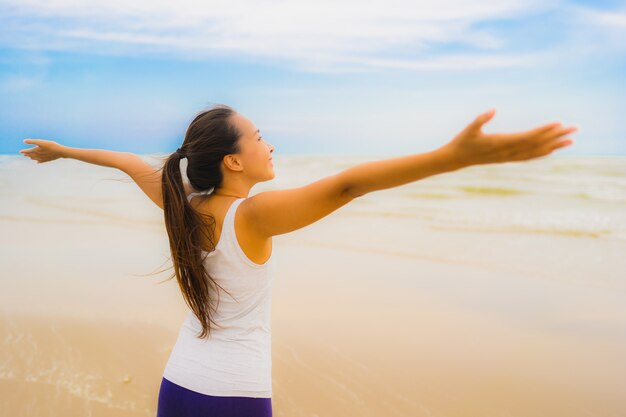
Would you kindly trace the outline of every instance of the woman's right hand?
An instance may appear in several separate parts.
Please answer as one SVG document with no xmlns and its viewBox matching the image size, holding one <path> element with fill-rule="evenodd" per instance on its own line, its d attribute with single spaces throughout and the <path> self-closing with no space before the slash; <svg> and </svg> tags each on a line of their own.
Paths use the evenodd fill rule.
<svg viewBox="0 0 626 417">
<path fill-rule="evenodd" d="M 482 126 L 492 118 L 495 113 L 495 109 L 480 115 L 462 131 L 450 142 L 443 147 L 460 166 L 469 166 L 474 165 L 528 160 L 549 155 L 555 150 L 572 144 L 573 140 L 562 137 L 577 130 L 575 127 L 563 128 L 560 123 L 553 123 L 545 125 L 523 132 L 487 134 L 481 131 Z"/>
<path fill-rule="evenodd" d="M 28 157 L 40 163 L 54 160 L 64 156 L 64 146 L 59 144 L 55 141 L 39 139 L 24 139 L 23 142 L 29 144 L 33 144 L 37 147 L 20 150 L 19 152 Z"/>
</svg>

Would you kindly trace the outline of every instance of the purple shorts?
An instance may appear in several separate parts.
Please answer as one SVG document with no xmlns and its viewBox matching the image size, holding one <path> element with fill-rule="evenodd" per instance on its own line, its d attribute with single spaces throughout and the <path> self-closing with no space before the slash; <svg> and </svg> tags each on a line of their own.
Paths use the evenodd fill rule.
<svg viewBox="0 0 626 417">
<path fill-rule="evenodd" d="M 164 378 L 161 383 L 158 399 L 157 417 L 272 417 L 272 409 L 271 398 L 236 397 L 212 396 L 196 392 L 180 386 Z"/>
</svg>

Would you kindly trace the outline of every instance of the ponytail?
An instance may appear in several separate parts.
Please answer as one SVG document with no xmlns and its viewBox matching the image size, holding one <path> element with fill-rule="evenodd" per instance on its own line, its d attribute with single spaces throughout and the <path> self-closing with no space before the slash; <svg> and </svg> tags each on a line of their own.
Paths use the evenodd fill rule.
<svg viewBox="0 0 626 417">
<path fill-rule="evenodd" d="M 203 217 L 191 206 L 186 197 L 180 169 L 181 156 L 177 153 L 173 153 L 165 162 L 162 179 L 164 217 L 167 232 L 175 275 L 186 303 L 204 326 L 199 337 L 203 338 L 209 336 L 212 321 L 211 306 L 213 290 L 210 288 L 212 281 L 203 264 L 201 242 L 200 238 L 202 233 L 208 231 L 208 227 L 203 227 Z M 214 218 L 209 216 L 213 221 L 214 227 Z"/>
<path fill-rule="evenodd" d="M 213 216 L 201 213 L 192 207 L 186 196 L 180 166 L 181 158 L 188 158 L 187 175 L 194 189 L 201 190 L 216 189 L 222 182 L 221 161 L 225 155 L 239 152 L 238 139 L 240 135 L 237 130 L 228 120 L 234 112 L 229 106 L 219 105 L 212 109 L 198 114 L 189 127 L 182 147 L 168 157 L 163 166 L 162 187 L 164 219 L 168 237 L 174 272 L 170 278 L 176 277 L 185 302 L 194 313 L 203 326 L 199 338 L 209 338 L 212 325 L 217 325 L 212 318 L 219 302 L 219 288 L 223 290 L 208 273 L 204 265 L 203 242 L 210 242 L 212 251 L 215 247 L 214 234 L 216 221 Z"/>
</svg>

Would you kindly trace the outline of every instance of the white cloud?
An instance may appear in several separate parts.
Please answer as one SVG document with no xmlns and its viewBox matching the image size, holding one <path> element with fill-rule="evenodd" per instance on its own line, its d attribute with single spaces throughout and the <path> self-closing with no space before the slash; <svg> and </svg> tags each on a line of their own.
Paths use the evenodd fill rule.
<svg viewBox="0 0 626 417">
<path fill-rule="evenodd" d="M 21 74 L 11 74 L 0 81 L 0 91 L 11 92 L 17 92 L 31 89 L 41 84 L 44 77 L 40 75 L 36 76 L 29 76 Z"/>
<path fill-rule="evenodd" d="M 566 33 L 570 44 L 572 45 L 571 51 L 583 56 L 605 56 L 614 57 L 626 51 L 626 7 L 619 10 L 602 10 L 583 6 L 573 5 L 567 7 L 567 12 L 571 17 L 569 26 Z"/>
<path fill-rule="evenodd" d="M 576 7 L 575 9 L 581 14 L 583 18 L 591 21 L 602 27 L 626 30 L 626 9 L 619 11 L 608 11 L 592 9 L 590 8 Z"/>
<path fill-rule="evenodd" d="M 552 9 L 559 5 L 560 1 L 518 0 L 504 0 L 495 3 L 488 0 L 377 0 L 368 2 L 319 0 L 315 1 L 217 1 L 183 0 L 175 2 L 151 1 L 7 0 L 0 1 L 2 32 L 0 42 L 8 46 L 78 50 L 95 52 L 124 53 L 154 52 L 201 58 L 214 54 L 274 59 L 292 63 L 305 70 L 320 71 L 352 71 L 390 67 L 419 70 L 456 69 L 459 64 L 479 68 L 496 68 L 510 66 L 528 65 L 529 57 L 496 52 L 506 48 L 506 42 L 498 36 L 474 25 L 496 19 L 514 19 Z M 466 48 L 467 52 L 434 57 L 430 55 L 442 44 Z"/>
<path fill-rule="evenodd" d="M 549 55 L 544 53 L 510 54 L 504 53 L 500 54 L 451 54 L 443 56 L 420 59 L 412 59 L 408 60 L 396 59 L 386 59 L 374 58 L 354 59 L 353 62 L 367 68 L 390 68 L 424 70 L 441 70 L 454 69 L 473 70 L 491 68 L 518 67 L 531 67 L 549 58 Z"/>
</svg>

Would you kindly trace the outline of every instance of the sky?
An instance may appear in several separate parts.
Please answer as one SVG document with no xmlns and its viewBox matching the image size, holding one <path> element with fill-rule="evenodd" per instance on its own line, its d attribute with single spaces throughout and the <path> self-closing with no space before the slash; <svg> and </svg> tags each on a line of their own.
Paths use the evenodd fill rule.
<svg viewBox="0 0 626 417">
<path fill-rule="evenodd" d="M 486 132 L 514 132 L 553 122 L 579 127 L 572 146 L 556 151 L 560 155 L 626 155 L 626 1 L 480 0 L 237 1 L 79 0 L 0 0 L 0 154 L 13 154 L 32 146 L 21 143 L 24 138 L 50 139 L 68 146 L 146 153 L 170 153 L 182 144 L 186 128 L 195 114 L 215 104 L 228 104 L 252 121 L 278 154 L 398 155 L 435 150 L 449 141 L 479 114 L 495 107 L 495 117 L 482 129 Z"/>
</svg>

